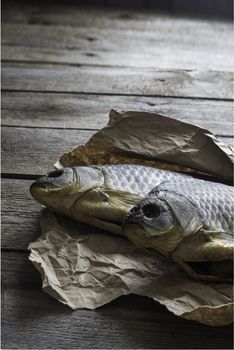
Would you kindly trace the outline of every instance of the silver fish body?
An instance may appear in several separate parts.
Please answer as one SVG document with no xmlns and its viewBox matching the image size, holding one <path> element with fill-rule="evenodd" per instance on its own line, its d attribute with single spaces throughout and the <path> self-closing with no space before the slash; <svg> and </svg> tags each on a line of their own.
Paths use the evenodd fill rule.
<svg viewBox="0 0 234 350">
<path fill-rule="evenodd" d="M 155 187 L 145 198 L 139 201 L 130 211 L 124 223 L 124 231 L 130 240 L 141 246 L 148 248 L 152 248 L 164 255 L 170 257 L 178 263 L 188 273 L 193 277 L 206 280 L 229 280 L 232 278 L 233 242 L 233 215 L 234 211 L 233 202 L 233 187 L 224 184 L 207 181 L 194 178 L 184 175 L 180 175 Z"/>
<path fill-rule="evenodd" d="M 94 169 L 98 169 L 102 173 L 103 179 L 103 183 L 104 187 L 128 192 L 136 194 L 141 196 L 145 196 L 152 188 L 166 180 L 170 180 L 176 177 L 180 177 L 180 174 L 155 168 L 144 166 L 138 165 L 120 164 L 117 165 L 93 166 Z M 74 170 L 79 171 L 79 166 Z"/>
<path fill-rule="evenodd" d="M 34 198 L 55 212 L 115 233 L 125 235 L 133 242 L 141 247 L 152 248 L 164 255 L 172 258 L 186 271 L 195 278 L 208 279 L 229 279 L 232 272 L 233 244 L 233 187 L 194 178 L 188 175 L 137 165 L 109 165 L 107 166 L 85 166 L 61 169 L 50 173 L 34 182 L 30 189 Z"/>
<path fill-rule="evenodd" d="M 159 184 L 166 180 L 170 180 L 175 177 L 180 177 L 180 174 L 145 166 L 137 165 L 119 164 L 121 165 L 91 166 L 81 166 L 56 170 L 37 180 L 33 183 L 30 189 L 34 198 L 55 212 L 68 216 L 76 220 L 90 224 L 110 231 L 115 233 L 122 234 L 121 222 L 133 205 L 146 195 L 154 186 Z"/>
</svg>

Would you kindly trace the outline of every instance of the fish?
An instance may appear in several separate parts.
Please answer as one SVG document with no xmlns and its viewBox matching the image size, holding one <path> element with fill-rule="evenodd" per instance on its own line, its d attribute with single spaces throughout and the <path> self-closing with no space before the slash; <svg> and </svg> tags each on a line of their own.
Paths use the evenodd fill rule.
<svg viewBox="0 0 234 350">
<path fill-rule="evenodd" d="M 66 167 L 62 169 L 57 169 L 38 179 L 31 185 L 30 190 L 33 197 L 54 212 L 71 218 L 77 221 L 89 224 L 114 233 L 123 235 L 121 223 L 131 208 L 154 187 L 165 181 L 179 176 L 182 174 L 159 169 L 148 166 L 127 164 L 119 164 L 115 165 L 104 165 L 100 166 L 96 165 L 86 166 Z"/>
<path fill-rule="evenodd" d="M 122 225 L 124 234 L 134 243 L 138 246 L 149 249 L 152 249 L 174 261 L 191 277 L 196 279 L 208 281 L 232 281 L 233 277 L 233 221 L 234 208 L 233 201 L 234 196 L 233 187 L 226 184 L 195 178 L 181 174 L 178 178 L 175 176 L 168 180 L 162 182 L 151 190 L 146 196 L 133 206 L 123 221 Z"/>
<path fill-rule="evenodd" d="M 54 212 L 71 218 L 77 221 L 92 225 L 113 233 L 122 235 L 128 238 L 137 246 L 153 249 L 159 253 L 176 261 L 191 277 L 208 280 L 230 280 L 232 273 L 233 243 L 233 187 L 224 184 L 198 179 L 189 175 L 141 165 L 119 164 L 118 165 L 86 166 L 68 167 L 52 171 L 34 182 L 30 188 L 31 193 L 34 198 Z"/>
</svg>

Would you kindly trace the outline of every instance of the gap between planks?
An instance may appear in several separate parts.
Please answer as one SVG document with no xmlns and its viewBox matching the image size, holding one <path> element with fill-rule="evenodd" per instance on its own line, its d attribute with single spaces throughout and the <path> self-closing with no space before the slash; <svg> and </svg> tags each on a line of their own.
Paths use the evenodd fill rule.
<svg viewBox="0 0 234 350">
<path fill-rule="evenodd" d="M 66 127 L 62 127 L 54 126 L 56 127 L 50 126 L 31 126 L 23 125 L 25 126 L 10 124 L 12 125 L 2 124 L 1 125 L 2 127 L 11 128 L 17 128 L 34 129 L 45 129 L 66 130 L 70 130 L 87 131 L 97 131 L 100 129 L 94 128 L 86 128 Z M 231 137 L 232 135 L 231 136 L 227 135 L 223 135 L 221 136 L 227 137 Z M 220 136 L 218 135 L 217 135 L 215 136 Z"/>
<path fill-rule="evenodd" d="M 14 253 L 25 254 L 23 255 L 27 254 L 28 255 L 30 251 L 28 249 L 24 249 L 10 248 L 1 248 L 1 252 L 6 253 Z"/>
<path fill-rule="evenodd" d="M 2 173 L 1 174 L 1 178 L 4 179 L 9 179 L 26 180 L 37 180 L 39 178 L 43 176 L 43 174 L 31 174 L 9 173 L 4 172 Z"/>
<path fill-rule="evenodd" d="M 15 93 L 19 92 L 32 93 L 54 94 L 58 94 L 78 95 L 103 96 L 132 97 L 138 97 L 145 98 L 143 97 L 154 98 L 162 98 L 169 99 L 167 98 L 176 99 L 192 100 L 211 101 L 216 101 L 233 102 L 234 98 L 226 98 L 222 97 L 222 98 L 217 97 L 187 96 L 173 95 L 149 94 L 126 93 L 108 92 L 100 92 L 80 91 L 76 91 L 58 90 L 60 91 L 54 90 L 42 90 L 38 89 L 34 90 L 32 89 L 28 90 L 20 89 L 14 89 L 2 88 L 1 90 L 2 92 Z"/>
<path fill-rule="evenodd" d="M 46 129 L 57 130 L 69 130 L 86 131 L 94 131 L 98 132 L 99 130 L 100 129 L 92 128 L 88 128 L 64 127 L 58 127 L 38 126 L 24 126 L 16 125 L 12 124 L 12 125 L 1 124 L 1 126 L 6 128 L 10 128 L 35 129 L 43 129 L 48 130 Z M 216 134 L 214 135 L 218 137 L 229 138 L 229 139 L 234 138 L 234 136 L 230 134 L 231 135 L 225 134 Z"/>
</svg>

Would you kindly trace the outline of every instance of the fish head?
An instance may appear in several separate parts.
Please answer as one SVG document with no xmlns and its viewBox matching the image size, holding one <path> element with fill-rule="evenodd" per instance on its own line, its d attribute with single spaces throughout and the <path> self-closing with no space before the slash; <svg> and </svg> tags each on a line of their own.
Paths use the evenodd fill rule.
<svg viewBox="0 0 234 350">
<path fill-rule="evenodd" d="M 175 192 L 161 191 L 153 191 L 133 207 L 129 212 L 123 223 L 123 232 L 133 242 L 141 247 L 152 248 L 167 256 L 173 251 L 184 238 L 184 237 L 193 233 L 201 227 L 199 219 L 197 215 L 196 208 L 185 198 Z"/>
<path fill-rule="evenodd" d="M 131 226 L 136 229 L 140 227 L 144 231 L 146 235 L 150 237 L 155 236 L 160 236 L 167 232 L 171 231 L 175 223 L 174 218 L 166 202 L 152 196 L 147 196 L 134 206 L 129 212 L 123 224 L 124 229 Z"/>
<path fill-rule="evenodd" d="M 55 170 L 38 179 L 31 185 L 30 190 L 33 197 L 39 202 L 55 212 L 70 216 L 70 210 L 83 194 L 101 184 L 102 176 L 101 171 L 97 168 L 87 167 L 71 167 Z"/>
</svg>

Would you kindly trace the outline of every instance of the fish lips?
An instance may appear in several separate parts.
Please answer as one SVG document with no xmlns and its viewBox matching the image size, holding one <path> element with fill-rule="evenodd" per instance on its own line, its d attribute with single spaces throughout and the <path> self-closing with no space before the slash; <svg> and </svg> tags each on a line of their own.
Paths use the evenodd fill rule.
<svg viewBox="0 0 234 350">
<path fill-rule="evenodd" d="M 49 183 L 50 182 L 46 181 L 46 177 L 42 177 L 38 179 L 31 184 L 30 189 L 31 194 L 34 195 L 38 190 L 44 191 L 42 190 L 46 191 L 47 188 L 49 184 Z"/>
<path fill-rule="evenodd" d="M 51 190 L 57 190 L 63 187 L 68 183 L 69 179 L 73 178 L 73 170 L 71 169 L 66 168 L 64 169 L 60 169 L 49 172 L 46 176 L 41 177 L 31 184 L 30 189 L 31 194 L 34 196 L 38 193 L 45 193 L 50 191 Z"/>
<path fill-rule="evenodd" d="M 123 233 L 127 235 L 129 233 L 137 232 L 141 231 L 141 232 L 146 230 L 142 224 L 142 215 L 136 216 L 134 216 L 130 214 L 131 215 L 127 215 L 125 219 L 123 220 L 122 225 L 122 229 Z"/>
</svg>

